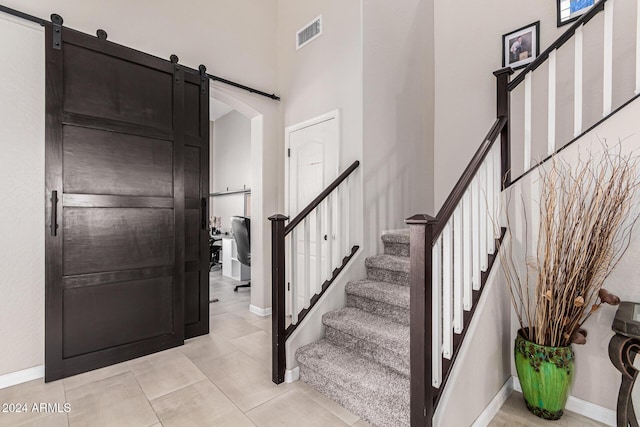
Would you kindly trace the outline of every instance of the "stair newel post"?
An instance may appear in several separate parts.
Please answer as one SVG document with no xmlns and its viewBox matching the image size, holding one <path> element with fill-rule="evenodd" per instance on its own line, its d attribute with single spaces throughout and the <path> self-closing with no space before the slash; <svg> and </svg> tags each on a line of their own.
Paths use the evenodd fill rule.
<svg viewBox="0 0 640 427">
<path fill-rule="evenodd" d="M 411 426 L 431 426 L 433 415 L 433 396 L 431 380 L 432 374 L 432 272 L 432 250 L 434 229 L 437 222 L 435 218 L 420 213 L 404 221 L 410 226 L 410 368 L 411 372 L 410 385 L 410 414 Z"/>
<path fill-rule="evenodd" d="M 502 189 L 504 189 L 511 183 L 511 157 L 510 134 L 510 93 L 508 86 L 510 77 L 514 72 L 510 66 L 493 72 L 497 79 L 497 118 L 503 117 L 507 118 L 507 123 L 503 128 L 501 134 L 501 171 Z"/>
<path fill-rule="evenodd" d="M 285 295 L 286 291 L 285 284 L 285 221 L 289 219 L 286 215 L 277 214 L 267 218 L 271 221 L 272 231 L 272 381 L 277 384 L 283 383 L 286 365 L 285 346 L 286 335 L 285 328 Z"/>
</svg>

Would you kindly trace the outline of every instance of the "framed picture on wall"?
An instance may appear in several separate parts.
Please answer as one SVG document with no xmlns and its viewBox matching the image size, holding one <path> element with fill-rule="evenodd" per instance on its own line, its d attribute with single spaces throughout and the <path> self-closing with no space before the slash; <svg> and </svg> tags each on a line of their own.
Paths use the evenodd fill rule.
<svg viewBox="0 0 640 427">
<path fill-rule="evenodd" d="M 503 58 L 502 63 L 503 67 L 510 67 L 514 69 L 521 68 L 532 62 L 539 54 L 539 21 L 506 34 L 502 36 L 503 54 Z"/>
<path fill-rule="evenodd" d="M 595 0 L 557 0 L 557 26 L 559 27 L 577 19 L 591 8 L 595 4 Z"/>
</svg>

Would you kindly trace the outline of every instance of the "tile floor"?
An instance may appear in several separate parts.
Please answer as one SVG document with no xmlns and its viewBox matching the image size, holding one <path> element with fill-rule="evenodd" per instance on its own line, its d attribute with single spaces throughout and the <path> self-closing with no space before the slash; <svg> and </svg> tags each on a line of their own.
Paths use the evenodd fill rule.
<svg viewBox="0 0 640 427">
<path fill-rule="evenodd" d="M 559 421 L 547 421 L 537 417 L 528 411 L 523 400 L 521 393 L 515 392 L 514 391 L 491 422 L 488 427 L 579 427 L 604 426 L 605 425 L 567 410 Z"/>
<path fill-rule="evenodd" d="M 37 426 L 41 427 L 76 426 L 100 427 L 105 426 L 127 427 L 246 426 L 343 426 L 366 427 L 367 423 L 301 382 L 276 386 L 270 380 L 271 346 L 270 317 L 260 317 L 249 312 L 250 290 L 245 288 L 233 293 L 236 281 L 223 277 L 219 271 L 211 273 L 212 296 L 220 300 L 210 306 L 211 334 L 187 341 L 183 346 L 47 384 L 37 380 L 0 390 L 0 403 L 39 403 L 70 403 L 70 413 L 0 413 L 0 426 Z M 513 393 L 489 426 L 494 427 L 547 426 L 551 424 L 535 417 L 526 410 L 520 394 Z M 566 413 L 564 417 L 553 425 L 558 427 L 597 426 L 602 425 L 573 413 Z"/>
<path fill-rule="evenodd" d="M 220 300 L 210 306 L 211 334 L 187 341 L 183 346 L 47 384 L 37 380 L 0 390 L 0 402 L 28 403 L 30 408 L 33 403 L 70 403 L 70 413 L 0 413 L 0 426 L 88 426 L 92 427 L 109 426 L 123 427 L 248 426 L 368 426 L 359 418 L 301 382 L 276 386 L 270 379 L 271 347 L 270 317 L 260 317 L 249 312 L 250 290 L 242 287 L 237 293 L 232 290 L 238 282 L 222 277 L 219 271 L 211 273 L 212 296 Z"/>
</svg>

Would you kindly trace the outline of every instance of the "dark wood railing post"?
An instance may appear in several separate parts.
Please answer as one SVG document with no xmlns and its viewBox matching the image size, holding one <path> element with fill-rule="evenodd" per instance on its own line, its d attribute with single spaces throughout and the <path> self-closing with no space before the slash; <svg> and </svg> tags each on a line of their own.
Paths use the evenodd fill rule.
<svg viewBox="0 0 640 427">
<path fill-rule="evenodd" d="M 510 92 L 508 88 L 510 76 L 515 72 L 510 66 L 493 72 L 497 79 L 497 118 L 503 117 L 507 118 L 507 122 L 501 133 L 501 165 L 502 189 L 504 189 L 511 183 L 511 157 L 510 134 Z"/>
<path fill-rule="evenodd" d="M 415 427 L 422 426 L 431 427 L 434 409 L 433 404 L 433 396 L 431 380 L 432 374 L 432 293 L 431 289 L 432 273 L 432 249 L 434 228 L 437 222 L 435 218 L 420 213 L 404 221 L 410 226 L 410 370 L 411 374 L 410 383 L 410 414 L 411 426 Z"/>
<path fill-rule="evenodd" d="M 276 214 L 268 218 L 271 222 L 272 228 L 272 381 L 277 384 L 283 383 L 286 365 L 285 346 L 285 291 L 285 221 L 289 219 L 286 215 Z"/>
</svg>

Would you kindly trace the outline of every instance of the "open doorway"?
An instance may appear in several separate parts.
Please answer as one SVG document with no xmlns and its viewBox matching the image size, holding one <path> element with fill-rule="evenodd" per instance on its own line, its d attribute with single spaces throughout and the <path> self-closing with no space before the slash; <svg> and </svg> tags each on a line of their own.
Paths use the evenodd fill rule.
<svg viewBox="0 0 640 427">
<path fill-rule="evenodd" d="M 214 98 L 211 102 L 210 115 L 210 172 L 209 219 L 211 260 L 210 271 L 210 298 L 213 303 L 231 310 L 248 311 L 250 306 L 251 280 L 251 193 L 252 189 L 251 162 L 252 152 L 251 148 L 252 136 L 251 120 L 228 104 Z"/>
</svg>

